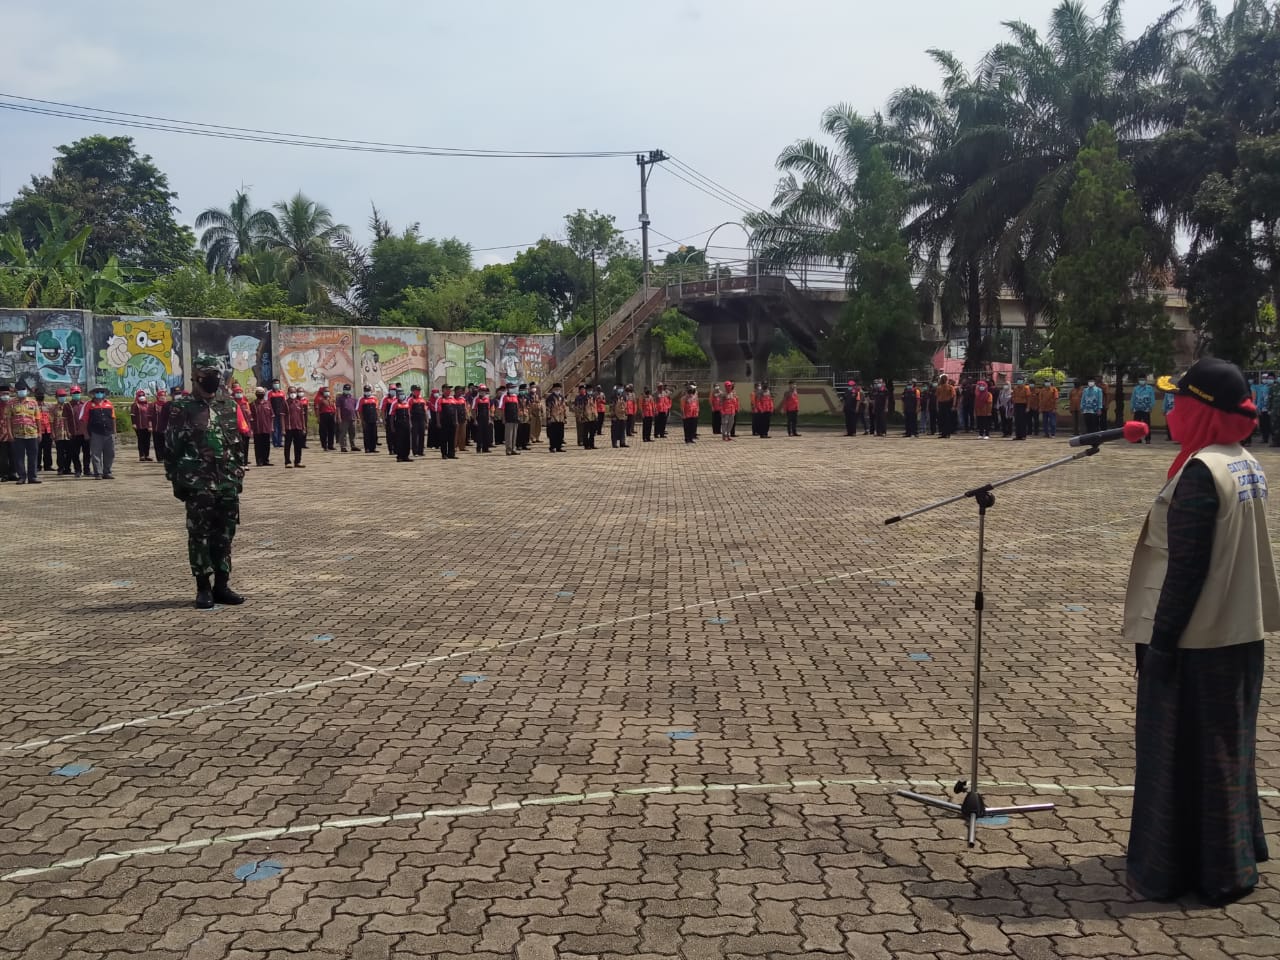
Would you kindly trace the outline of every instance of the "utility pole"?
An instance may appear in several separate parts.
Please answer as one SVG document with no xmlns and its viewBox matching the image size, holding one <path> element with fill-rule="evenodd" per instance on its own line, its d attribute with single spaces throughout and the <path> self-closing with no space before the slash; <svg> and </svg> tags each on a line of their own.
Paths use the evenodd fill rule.
<svg viewBox="0 0 1280 960">
<path fill-rule="evenodd" d="M 600 362 L 599 355 L 598 326 L 597 299 L 597 265 L 596 260 L 598 252 L 593 248 L 592 253 L 592 309 L 593 331 L 594 363 L 592 382 L 593 386 L 598 386 L 600 382 L 599 377 Z"/>
<path fill-rule="evenodd" d="M 650 219 L 647 207 L 647 182 L 652 170 L 653 165 L 669 159 L 661 149 L 649 151 L 648 155 L 640 154 L 636 155 L 636 162 L 640 169 L 641 211 L 639 219 L 642 236 L 643 287 L 647 294 L 649 286 L 650 265 L 649 260 L 649 233 Z"/>
</svg>

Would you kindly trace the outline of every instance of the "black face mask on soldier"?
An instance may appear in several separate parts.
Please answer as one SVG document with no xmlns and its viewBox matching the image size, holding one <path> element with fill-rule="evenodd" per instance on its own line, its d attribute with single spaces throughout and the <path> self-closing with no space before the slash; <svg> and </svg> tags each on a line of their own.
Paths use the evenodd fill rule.
<svg viewBox="0 0 1280 960">
<path fill-rule="evenodd" d="M 201 373 L 197 381 L 204 392 L 211 394 L 215 393 L 219 388 L 221 381 L 221 376 L 219 372 L 215 371 L 207 371 Z"/>
</svg>

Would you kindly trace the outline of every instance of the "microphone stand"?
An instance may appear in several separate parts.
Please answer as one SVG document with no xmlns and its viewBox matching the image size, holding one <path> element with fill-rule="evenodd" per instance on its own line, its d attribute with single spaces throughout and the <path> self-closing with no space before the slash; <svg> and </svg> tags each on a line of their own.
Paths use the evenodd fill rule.
<svg viewBox="0 0 1280 960">
<path fill-rule="evenodd" d="M 1100 446 L 1096 443 L 1080 451 L 1028 470 L 984 485 L 887 519 L 884 524 L 891 525 L 971 497 L 978 506 L 977 580 L 974 604 L 975 609 L 971 736 L 969 780 L 958 780 L 952 790 L 953 795 L 965 795 L 962 803 L 931 797 L 908 790 L 897 790 L 896 794 L 912 801 L 954 813 L 968 822 L 968 847 L 976 846 L 977 821 L 983 817 L 1046 811 L 1054 809 L 1053 803 L 987 808 L 979 790 L 979 744 L 981 724 L 981 692 L 983 624 L 985 601 L 983 587 L 986 513 L 995 505 L 994 489 L 1097 454 Z"/>
</svg>

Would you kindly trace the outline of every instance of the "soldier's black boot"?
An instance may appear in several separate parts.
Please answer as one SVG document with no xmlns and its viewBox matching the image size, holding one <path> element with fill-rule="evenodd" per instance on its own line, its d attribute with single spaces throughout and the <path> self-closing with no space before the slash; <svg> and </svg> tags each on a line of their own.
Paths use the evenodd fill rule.
<svg viewBox="0 0 1280 960">
<path fill-rule="evenodd" d="M 216 572 L 212 594 L 212 599 L 218 603 L 226 605 L 239 605 L 245 603 L 245 598 L 229 589 L 229 574 L 221 572 Z"/>
<path fill-rule="evenodd" d="M 210 578 L 206 575 L 200 575 L 196 577 L 197 583 L 197 591 L 195 607 L 203 610 L 214 608 L 214 599 L 210 583 Z"/>
</svg>

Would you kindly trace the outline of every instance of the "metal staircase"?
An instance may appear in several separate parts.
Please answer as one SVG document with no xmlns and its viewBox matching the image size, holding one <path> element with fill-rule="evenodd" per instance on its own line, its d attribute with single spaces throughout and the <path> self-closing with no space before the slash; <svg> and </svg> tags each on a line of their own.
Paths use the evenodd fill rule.
<svg viewBox="0 0 1280 960">
<path fill-rule="evenodd" d="M 598 327 L 598 332 L 601 373 L 634 340 L 644 334 L 669 304 L 667 287 L 640 289 Z M 595 368 L 595 353 L 592 333 L 588 331 L 562 345 L 558 350 L 557 365 L 558 378 L 568 392 L 576 391 L 578 384 L 590 382 Z"/>
</svg>

